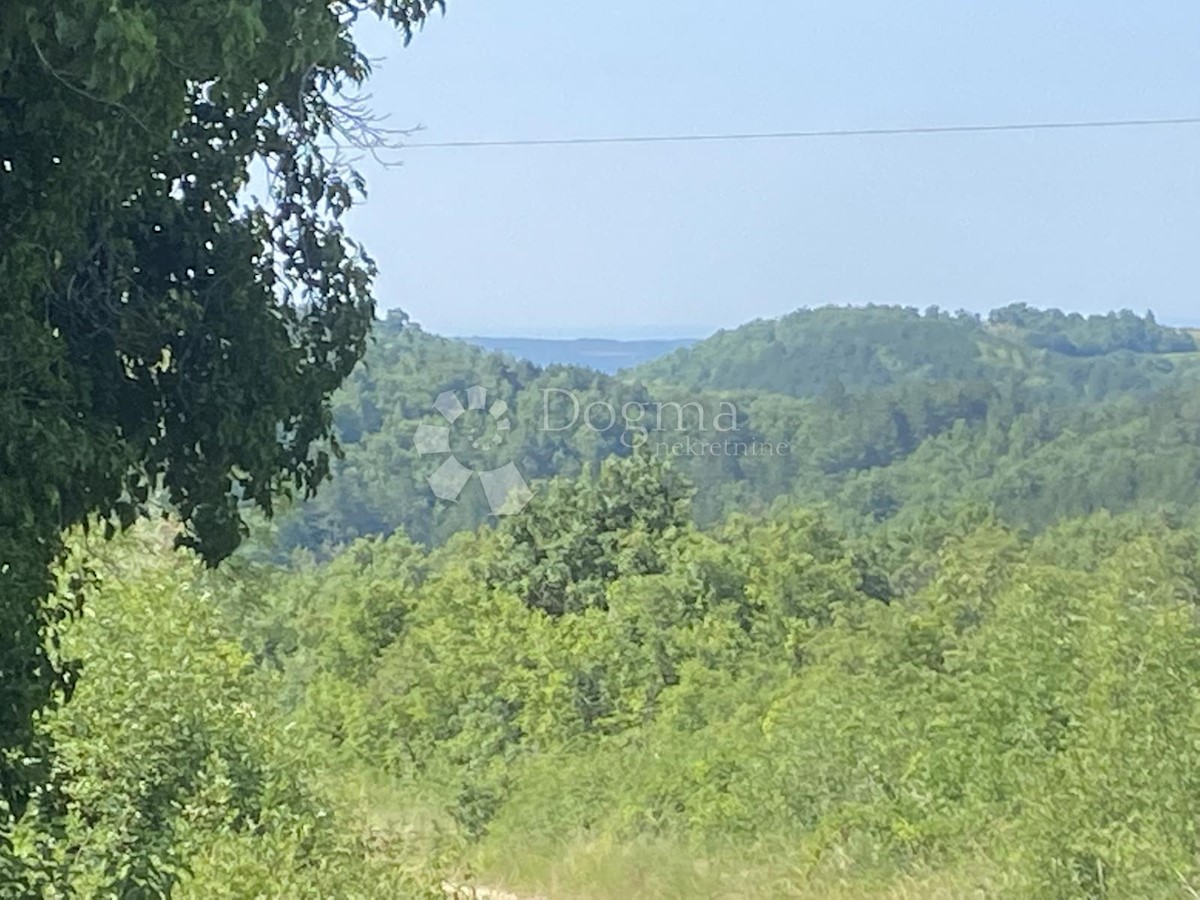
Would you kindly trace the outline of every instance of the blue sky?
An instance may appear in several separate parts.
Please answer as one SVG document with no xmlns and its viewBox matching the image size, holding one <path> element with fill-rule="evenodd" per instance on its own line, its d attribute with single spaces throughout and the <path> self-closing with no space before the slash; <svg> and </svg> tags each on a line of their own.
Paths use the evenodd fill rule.
<svg viewBox="0 0 1200 900">
<path fill-rule="evenodd" d="M 427 329 L 441 333 L 546 336 L 699 336 L 752 319 L 819 304 L 883 302 L 982 311 L 1017 300 L 1081 311 L 1153 308 L 1165 322 L 1200 322 L 1200 126 L 1134 130 L 874 137 L 717 144 L 401 150 L 399 167 L 364 166 L 372 194 L 350 223 L 380 263 L 380 306 L 402 308 Z M 368 91 L 391 127 L 424 125 L 423 141 L 894 127 L 1032 121 L 1191 116 L 1200 114 L 1200 4 L 1178 2 L 891 2 L 775 0 L 751 4 L 696 0 L 518 3 L 448 0 L 448 9 L 404 50 L 398 36 L 378 24 L 359 29 L 362 45 L 379 61 Z"/>
</svg>

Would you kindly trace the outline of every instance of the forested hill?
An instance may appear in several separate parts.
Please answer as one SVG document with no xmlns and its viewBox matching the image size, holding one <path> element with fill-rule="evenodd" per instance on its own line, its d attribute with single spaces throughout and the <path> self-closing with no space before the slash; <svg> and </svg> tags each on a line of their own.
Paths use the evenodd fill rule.
<svg viewBox="0 0 1200 900">
<path fill-rule="evenodd" d="M 824 308 L 745 326 L 616 377 L 582 367 L 537 365 L 425 332 L 398 315 L 380 324 L 367 359 L 335 399 L 334 417 L 346 455 L 316 499 L 279 519 L 274 553 L 305 547 L 325 554 L 359 537 L 399 532 L 430 546 L 490 519 L 490 507 L 478 477 L 469 479 L 452 503 L 434 496 L 427 481 L 448 456 L 419 452 L 415 439 L 418 427 L 447 425 L 435 407 L 439 395 L 483 386 L 489 403 L 503 401 L 507 423 L 502 433 L 479 412 L 482 443 L 453 428 L 453 457 L 476 473 L 513 463 L 532 487 L 553 476 L 575 476 L 607 457 L 628 455 L 635 444 L 667 457 L 700 489 L 692 510 L 700 524 L 717 522 L 731 512 L 757 513 L 779 504 L 828 504 L 839 521 L 854 530 L 907 521 L 968 501 L 997 505 L 1013 523 L 1042 528 L 1061 517 L 1104 508 L 1118 510 L 1194 505 L 1200 471 L 1193 392 L 1200 370 L 1194 337 L 1127 312 L 1087 318 L 1015 305 L 982 318 L 892 307 Z M 781 451 L 764 456 L 748 449 L 768 444 Z"/>
<path fill-rule="evenodd" d="M 642 365 L 630 374 L 641 379 L 707 389 L 743 389 L 809 397 L 830 390 L 864 391 L 905 382 L 1003 377 L 1014 370 L 1052 381 L 1076 382 L 1101 369 L 1088 361 L 1116 354 L 1157 355 L 1194 352 L 1198 347 L 1191 333 L 1159 325 L 1150 314 L 1142 318 L 1129 311 L 1087 317 L 1018 304 L 994 311 L 985 318 L 966 313 L 948 314 L 933 307 L 922 313 L 912 308 L 873 305 L 865 308 L 828 307 L 799 311 L 775 320 L 758 320 Z M 1140 364 L 1129 360 L 1125 366 L 1137 368 Z"/>
<path fill-rule="evenodd" d="M 447 897 L 442 885 L 475 881 L 525 897 L 844 897 L 1123 898 L 1197 896 L 1196 798 L 1200 796 L 1200 400 L 1197 352 L 1149 320 L 1117 316 L 1090 322 L 1015 308 L 987 322 L 882 308 L 800 314 L 842 323 L 811 349 L 829 360 L 852 349 L 842 382 L 807 394 L 676 386 L 567 366 L 546 368 L 426 333 L 397 316 L 379 326 L 369 357 L 337 396 L 334 414 L 346 455 L 316 499 L 279 520 L 275 541 L 214 571 L 168 548 L 170 532 L 130 534 L 98 556 L 81 536 L 60 578 L 63 609 L 83 590 L 87 615 L 70 618 L 66 645 L 84 671 L 76 698 L 41 722 L 63 750 L 56 777 L 70 803 L 60 818 L 31 818 L 11 843 L 43 881 L 70 879 L 73 891 L 28 890 L 15 896 L 151 896 L 103 885 L 180 881 L 179 897 Z M 417 437 L 421 426 L 447 427 L 446 393 L 461 399 L 448 447 L 474 473 L 515 462 L 535 491 L 521 514 L 494 519 L 477 477 L 452 501 L 435 497 L 427 480 L 448 457 Z M 644 411 L 618 428 L 563 426 L 575 408 Z M 776 456 L 723 452 L 727 442 L 787 445 Z M 677 453 L 674 446 L 699 441 L 723 453 Z"/>
</svg>

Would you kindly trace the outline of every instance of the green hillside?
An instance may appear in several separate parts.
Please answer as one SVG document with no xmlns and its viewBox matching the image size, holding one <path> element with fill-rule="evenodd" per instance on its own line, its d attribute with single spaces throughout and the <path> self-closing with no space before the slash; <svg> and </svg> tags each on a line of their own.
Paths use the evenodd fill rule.
<svg viewBox="0 0 1200 900">
<path fill-rule="evenodd" d="M 1086 317 L 1033 309 L 1022 303 L 992 312 L 986 319 L 967 313 L 947 314 L 934 307 L 922 313 L 912 308 L 873 306 L 861 308 L 833 307 L 801 310 L 775 320 L 758 320 L 638 367 L 630 374 L 647 381 L 709 389 L 742 389 L 811 397 L 831 390 L 864 391 L 912 381 L 1009 378 L 1014 370 L 1039 380 L 1072 384 L 1096 371 L 1095 359 L 1110 356 L 1158 357 L 1172 353 L 1194 353 L 1198 345 L 1189 333 L 1157 325 L 1152 316 L 1142 318 L 1128 312 Z M 1121 366 L 1153 377 L 1162 360 L 1123 359 Z"/>
<path fill-rule="evenodd" d="M 402 537 L 357 542 L 327 565 L 259 576 L 260 612 L 237 627 L 254 653 L 282 670 L 295 728 L 347 770 L 372 772 L 375 804 L 417 835 L 459 834 L 465 863 L 483 885 L 509 887 L 519 896 L 656 897 L 1170 897 L 1180 884 L 1200 886 L 1193 831 L 1200 644 L 1194 609 L 1200 594 L 1200 532 L 1166 515 L 1067 517 L 1034 539 L 975 506 L 856 539 L 811 510 L 795 508 L 701 530 L 690 524 L 688 484 L 651 457 L 609 460 L 594 477 L 556 481 L 521 514 L 427 554 Z"/>
<path fill-rule="evenodd" d="M 798 313 L 783 329 L 757 322 L 660 363 L 677 379 L 700 359 L 726 360 L 718 387 L 560 366 L 544 369 L 390 319 L 333 405 L 344 456 L 316 499 L 289 511 L 216 572 L 169 546 L 175 526 L 136 529 L 107 545 L 76 533 L 57 575 L 56 608 L 87 610 L 63 619 L 55 640 L 83 668 L 75 700 L 38 718 L 37 735 L 57 748 L 49 784 L 6 835 L 0 885 L 22 878 L 15 896 L 444 897 L 473 885 L 522 897 L 653 898 L 1108 898 L 1190 896 L 1200 890 L 1195 833 L 1200 773 L 1200 409 L 1195 348 L 1144 317 L 1079 319 L 1015 308 L 983 320 L 872 308 Z M 515 461 L 534 489 L 520 514 L 496 517 L 476 475 L 453 501 L 435 498 L 427 479 L 450 453 L 479 473 Z M 780 454 L 673 452 L 686 443 L 787 446 Z M 610 407 L 630 413 L 611 428 L 562 423 Z M 819 383 L 804 358 L 840 360 L 839 378 Z M 783 351 L 775 371 L 760 368 L 766 332 Z M 449 427 L 446 447 L 432 453 L 423 427 Z M 794 388 L 786 394 L 744 384 L 749 377 Z"/>
<path fill-rule="evenodd" d="M 435 408 L 438 396 L 479 386 L 506 406 L 507 430 L 498 433 L 481 410 L 466 417 L 486 439 L 455 443 L 453 457 L 473 472 L 489 472 L 512 462 L 530 486 L 553 476 L 574 476 L 610 456 L 627 456 L 637 445 L 666 456 L 700 489 L 693 511 L 700 524 L 719 521 L 731 511 L 756 512 L 780 502 L 831 503 L 846 526 L 858 529 L 928 505 L 921 497 L 933 491 L 941 506 L 967 499 L 998 503 L 1011 521 L 1042 527 L 1063 511 L 1122 510 L 1190 498 L 1193 483 L 1183 480 L 1193 455 L 1188 435 L 1162 429 L 1161 420 L 1173 420 L 1200 373 L 1200 357 L 1190 336 L 1126 313 L 1086 319 L 1014 306 L 981 318 L 891 307 L 829 308 L 746 325 L 616 377 L 569 365 L 545 368 L 427 333 L 397 317 L 380 325 L 366 361 L 335 399 L 334 418 L 346 453 L 333 480 L 314 501 L 281 517 L 275 546 L 283 553 L 302 547 L 324 554 L 358 537 L 402 532 L 428 546 L 489 520 L 492 511 L 479 478 L 468 480 L 452 504 L 436 498 L 427 481 L 446 457 L 418 452 L 417 429 L 448 425 Z M 1072 465 L 1081 440 L 1096 454 L 1083 473 L 1103 471 L 1096 464 L 1130 443 L 1127 435 L 1155 436 L 1132 489 L 1128 477 L 1062 480 L 1051 468 Z M 987 460 L 983 468 L 933 462 L 946 458 Z"/>
</svg>

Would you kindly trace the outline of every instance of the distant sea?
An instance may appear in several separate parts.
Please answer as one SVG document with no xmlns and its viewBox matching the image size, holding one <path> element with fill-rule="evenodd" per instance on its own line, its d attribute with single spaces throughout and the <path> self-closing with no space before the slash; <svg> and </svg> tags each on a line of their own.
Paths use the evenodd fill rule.
<svg viewBox="0 0 1200 900">
<path fill-rule="evenodd" d="M 464 337 L 464 341 L 489 350 L 503 352 L 543 367 L 555 364 L 586 366 L 609 374 L 655 359 L 681 347 L 686 347 L 696 343 L 697 339 L 659 339 L 625 340 L 595 338 L 561 339 L 511 337 Z"/>
</svg>

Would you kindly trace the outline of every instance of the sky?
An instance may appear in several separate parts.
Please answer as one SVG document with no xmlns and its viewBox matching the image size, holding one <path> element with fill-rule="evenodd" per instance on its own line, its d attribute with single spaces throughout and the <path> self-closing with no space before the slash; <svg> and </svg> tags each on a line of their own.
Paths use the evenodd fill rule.
<svg viewBox="0 0 1200 900">
<path fill-rule="evenodd" d="M 371 193 L 349 224 L 379 263 L 378 297 L 382 309 L 401 308 L 429 331 L 452 335 L 695 337 L 808 305 L 882 303 L 982 312 L 1016 301 L 1084 312 L 1152 308 L 1163 322 L 1200 324 L 1200 125 L 1137 129 L 826 138 L 797 141 L 465 149 L 402 148 L 387 156 L 399 166 L 362 165 Z M 872 128 L 1200 116 L 1200 4 L 1167 0 L 1074 3 L 857 0 L 766 0 L 753 4 L 697 0 L 513 3 L 448 0 L 446 17 L 435 17 L 406 49 L 398 34 L 381 25 L 360 26 L 356 38 L 375 62 L 370 104 L 394 128 L 422 127 L 413 142 Z"/>
</svg>

